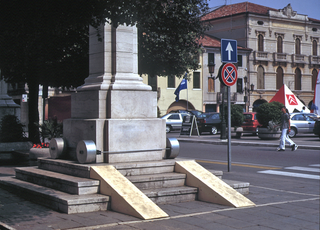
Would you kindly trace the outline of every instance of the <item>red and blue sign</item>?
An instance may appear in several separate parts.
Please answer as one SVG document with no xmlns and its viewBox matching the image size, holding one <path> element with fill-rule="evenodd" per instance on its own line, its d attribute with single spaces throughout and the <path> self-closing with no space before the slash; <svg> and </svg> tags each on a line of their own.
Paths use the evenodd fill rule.
<svg viewBox="0 0 320 230">
<path fill-rule="evenodd" d="M 237 81 L 238 74 L 237 71 L 236 67 L 232 63 L 228 63 L 224 65 L 221 72 L 221 77 L 220 81 L 227 86 L 231 86 L 235 84 Z"/>
</svg>

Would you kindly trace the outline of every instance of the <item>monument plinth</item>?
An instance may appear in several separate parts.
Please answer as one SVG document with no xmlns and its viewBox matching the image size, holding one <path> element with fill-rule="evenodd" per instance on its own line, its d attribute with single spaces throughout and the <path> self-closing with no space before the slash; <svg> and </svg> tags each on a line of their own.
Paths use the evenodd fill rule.
<svg viewBox="0 0 320 230">
<path fill-rule="evenodd" d="M 79 87 L 74 95 L 72 95 L 71 112 L 71 119 L 64 120 L 64 128 L 63 132 L 68 146 L 71 158 L 76 158 L 75 148 L 80 140 L 93 140 L 98 150 L 102 151 L 102 154 L 96 156 L 96 162 L 106 162 L 110 163 L 123 162 L 161 160 L 165 153 L 166 142 L 165 121 L 157 118 L 157 93 L 152 91 L 150 86 L 146 85 L 142 82 L 142 78 L 138 74 L 138 59 L 137 28 L 134 26 L 120 26 L 116 29 L 108 24 L 100 28 L 101 39 L 98 39 L 97 32 L 94 28 L 90 28 L 89 69 L 89 76 L 85 80 L 85 84 Z"/>
</svg>

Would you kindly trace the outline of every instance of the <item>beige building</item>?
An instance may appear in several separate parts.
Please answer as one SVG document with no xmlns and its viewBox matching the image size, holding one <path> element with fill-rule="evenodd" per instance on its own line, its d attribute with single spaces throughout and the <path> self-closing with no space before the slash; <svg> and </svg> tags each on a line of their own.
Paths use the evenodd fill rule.
<svg viewBox="0 0 320 230">
<path fill-rule="evenodd" d="M 221 46 L 220 39 L 206 35 L 201 40 L 202 47 L 202 52 L 199 57 L 199 64 L 201 68 L 195 71 L 190 71 L 188 74 L 188 89 L 180 91 L 180 100 L 176 103 L 174 93 L 183 78 L 173 77 L 153 77 L 143 76 L 144 83 L 152 86 L 153 90 L 158 91 L 158 106 L 161 116 L 164 115 L 173 110 L 197 110 L 205 112 L 209 112 L 220 111 L 220 106 L 222 103 L 222 85 L 217 77 L 221 63 Z M 238 63 L 234 63 L 238 68 L 238 83 L 239 81 L 244 88 L 244 78 L 247 74 L 247 66 L 249 54 L 251 49 L 240 47 L 238 45 Z M 230 87 L 231 93 L 230 99 L 231 103 L 241 104 L 245 107 L 245 103 L 244 92 L 237 90 L 237 84 Z M 210 61 L 214 65 L 214 69 L 213 73 L 209 74 L 209 65 Z M 227 101 L 227 92 L 225 89 L 225 101 Z"/>
<path fill-rule="evenodd" d="M 237 40 L 239 46 L 248 48 L 253 50 L 249 57 L 247 70 L 248 84 L 253 84 L 255 87 L 254 91 L 248 92 L 250 104 L 249 109 L 253 110 L 260 104 L 264 102 L 268 102 L 282 85 L 286 84 L 292 91 L 304 104 L 309 105 L 313 98 L 316 79 L 320 65 L 319 47 L 320 33 L 320 20 L 310 18 L 306 15 L 301 15 L 297 11 L 293 10 L 290 4 L 279 10 L 247 2 L 223 6 L 209 13 L 202 18 L 204 22 L 210 24 L 211 28 L 208 34 L 219 38 L 232 39 Z"/>
</svg>

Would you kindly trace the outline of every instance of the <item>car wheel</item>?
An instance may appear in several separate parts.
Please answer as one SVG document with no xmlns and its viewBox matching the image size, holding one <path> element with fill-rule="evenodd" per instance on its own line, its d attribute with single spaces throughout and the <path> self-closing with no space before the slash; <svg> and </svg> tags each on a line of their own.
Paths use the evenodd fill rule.
<svg viewBox="0 0 320 230">
<path fill-rule="evenodd" d="M 171 131 L 171 127 L 170 126 L 166 126 L 166 133 L 169 133 Z"/>
<path fill-rule="evenodd" d="M 211 129 L 211 134 L 213 135 L 217 134 L 218 131 L 216 127 L 214 126 L 212 126 Z"/>
<path fill-rule="evenodd" d="M 289 137 L 291 138 L 296 136 L 297 132 L 296 128 L 293 128 L 293 126 L 290 130 L 290 132 L 288 134 Z"/>
</svg>

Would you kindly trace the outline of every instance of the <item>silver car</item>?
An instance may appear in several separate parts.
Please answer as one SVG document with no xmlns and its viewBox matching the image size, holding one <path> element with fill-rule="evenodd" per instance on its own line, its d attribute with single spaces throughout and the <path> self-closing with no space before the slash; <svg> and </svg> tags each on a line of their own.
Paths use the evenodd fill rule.
<svg viewBox="0 0 320 230">
<path fill-rule="evenodd" d="M 290 114 L 290 131 L 288 135 L 289 137 L 293 137 L 296 136 L 297 133 L 313 133 L 313 131 L 315 120 L 317 117 L 317 115 L 312 113 L 294 113 Z"/>
<path fill-rule="evenodd" d="M 183 117 L 190 115 L 191 114 L 185 113 L 170 113 L 165 115 L 160 119 L 165 119 L 166 121 L 166 132 L 168 133 L 174 130 L 180 130 L 182 125 L 183 119 Z"/>
</svg>

